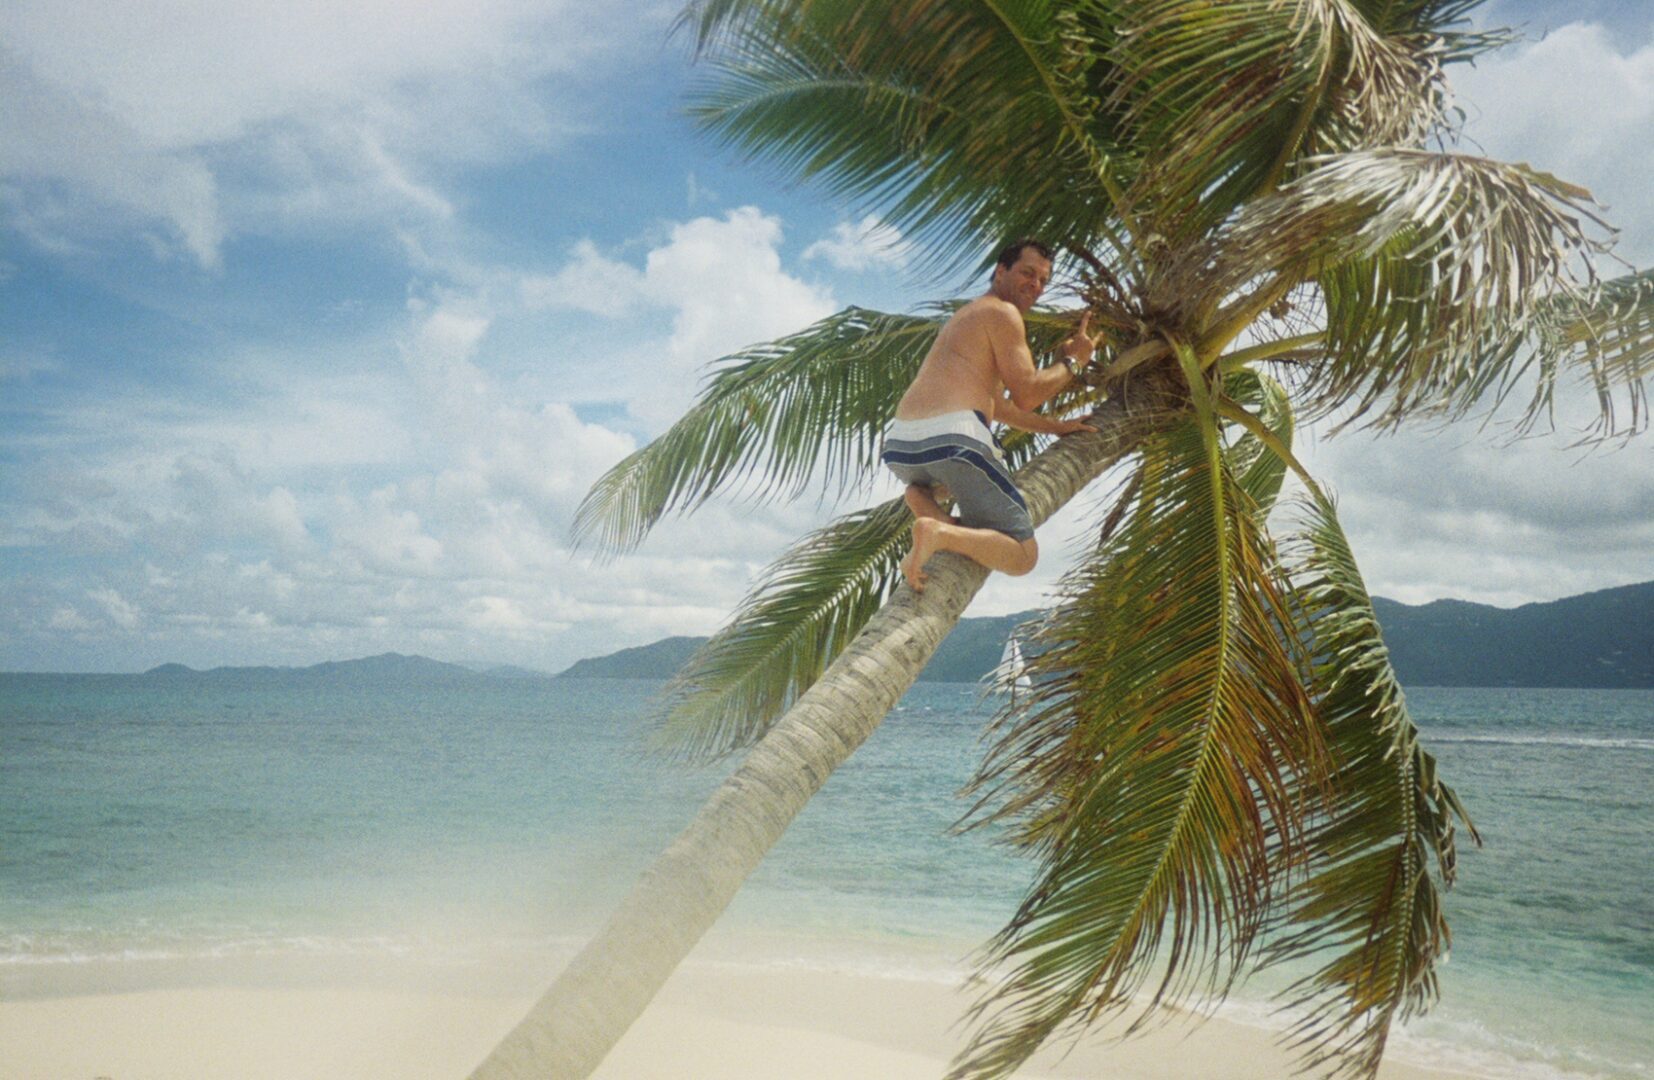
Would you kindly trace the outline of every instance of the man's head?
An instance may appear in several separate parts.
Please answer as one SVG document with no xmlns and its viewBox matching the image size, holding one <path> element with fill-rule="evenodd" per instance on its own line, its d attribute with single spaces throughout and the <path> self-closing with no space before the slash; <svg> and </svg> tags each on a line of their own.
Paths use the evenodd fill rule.
<svg viewBox="0 0 1654 1080">
<path fill-rule="evenodd" d="M 1047 245 L 1035 239 L 1024 238 L 1007 245 L 998 255 L 993 273 L 990 291 L 993 295 L 1014 305 L 1023 311 L 1029 310 L 1039 298 L 1051 276 L 1053 252 Z"/>
</svg>

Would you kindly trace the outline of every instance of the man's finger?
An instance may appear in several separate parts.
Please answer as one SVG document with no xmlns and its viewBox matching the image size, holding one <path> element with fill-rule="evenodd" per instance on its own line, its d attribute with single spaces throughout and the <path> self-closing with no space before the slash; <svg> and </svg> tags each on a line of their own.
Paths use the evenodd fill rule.
<svg viewBox="0 0 1654 1080">
<path fill-rule="evenodd" d="M 1087 332 L 1090 316 L 1091 318 L 1091 311 L 1088 307 L 1083 313 L 1079 324 L 1077 332 L 1079 336 L 1085 336 Z"/>
</svg>

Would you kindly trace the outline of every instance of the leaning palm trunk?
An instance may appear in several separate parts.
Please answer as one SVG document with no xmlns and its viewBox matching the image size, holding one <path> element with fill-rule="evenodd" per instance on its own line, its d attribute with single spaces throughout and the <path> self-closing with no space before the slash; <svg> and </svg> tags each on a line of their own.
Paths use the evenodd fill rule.
<svg viewBox="0 0 1654 1080">
<path fill-rule="evenodd" d="M 923 594 L 901 587 L 824 674 L 769 731 L 672 844 L 642 876 L 610 921 L 579 953 L 542 998 L 472 1074 L 472 1080 L 570 1080 L 589 1076 L 725 907 L 810 798 L 873 731 L 912 684 L 983 583 L 988 571 L 968 560 L 948 553 L 935 559 Z M 1124 408 L 1115 400 L 1098 411 L 1100 434 L 1071 436 L 1058 441 L 1016 474 L 1035 523 L 1042 522 L 1165 422 L 1165 413 L 1151 408 Z"/>
</svg>

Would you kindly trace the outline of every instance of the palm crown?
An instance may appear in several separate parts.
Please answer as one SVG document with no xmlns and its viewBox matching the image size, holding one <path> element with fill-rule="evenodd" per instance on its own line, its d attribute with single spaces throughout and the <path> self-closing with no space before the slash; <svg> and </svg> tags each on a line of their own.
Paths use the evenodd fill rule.
<svg viewBox="0 0 1654 1080">
<path fill-rule="evenodd" d="M 1473 0 L 699 0 L 682 18 L 709 67 L 693 113 L 716 137 L 834 194 L 873 205 L 922 245 L 933 268 L 960 268 L 1008 236 L 1038 235 L 1056 244 L 1071 312 L 1036 310 L 1027 319 L 1033 351 L 1048 355 L 1083 307 L 1101 333 L 1099 376 L 1066 392 L 1054 409 L 1111 407 L 1139 421 L 1098 546 L 1066 577 L 1059 602 L 1030 631 L 1034 688 L 1005 709 L 974 786 L 970 824 L 989 823 L 1039 861 L 1034 885 L 982 958 L 993 982 L 954 1077 L 1006 1076 L 1044 1040 L 1122 1011 L 1141 1023 L 1161 1004 L 1220 993 L 1256 963 L 1297 964 L 1295 1043 L 1313 1068 L 1364 1076 L 1375 1072 L 1391 1022 L 1429 1003 L 1448 936 L 1437 889 L 1453 881 L 1455 824 L 1469 819 L 1418 740 L 1332 501 L 1291 455 L 1295 414 L 1380 426 L 1459 415 L 1521 391 L 1521 423 L 1540 421 L 1563 380 L 1585 378 L 1601 400 L 1600 435 L 1635 432 L 1644 423 L 1643 376 L 1654 345 L 1654 276 L 1600 280 L 1594 266 L 1613 240 L 1585 191 L 1536 170 L 1454 152 L 1446 70 L 1503 40 L 1464 29 Z M 821 480 L 855 491 L 875 469 L 879 435 L 951 305 L 902 316 L 851 308 L 791 337 L 731 356 L 712 371 L 695 406 L 666 434 L 613 468 L 586 497 L 576 531 L 613 549 L 634 546 L 663 514 L 688 510 L 739 481 L 761 496 L 790 497 Z M 786 551 L 672 686 L 661 737 L 685 757 L 714 757 L 757 742 L 897 590 L 909 516 L 898 500 L 848 514 Z M 1274 512 L 1289 469 L 1308 492 L 1291 511 Z M 1007 441 L 1013 467 L 1042 450 L 1025 435 Z"/>
</svg>

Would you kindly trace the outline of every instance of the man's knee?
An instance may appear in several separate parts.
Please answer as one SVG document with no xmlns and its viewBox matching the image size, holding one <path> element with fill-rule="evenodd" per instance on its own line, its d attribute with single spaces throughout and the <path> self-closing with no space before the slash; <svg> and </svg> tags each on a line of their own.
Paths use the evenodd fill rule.
<svg viewBox="0 0 1654 1080">
<path fill-rule="evenodd" d="M 1013 566 L 1007 572 L 1012 576 L 1022 576 L 1032 571 L 1036 566 L 1038 559 L 1038 549 L 1037 542 L 1033 537 L 1020 541 L 1020 557 Z"/>
</svg>

